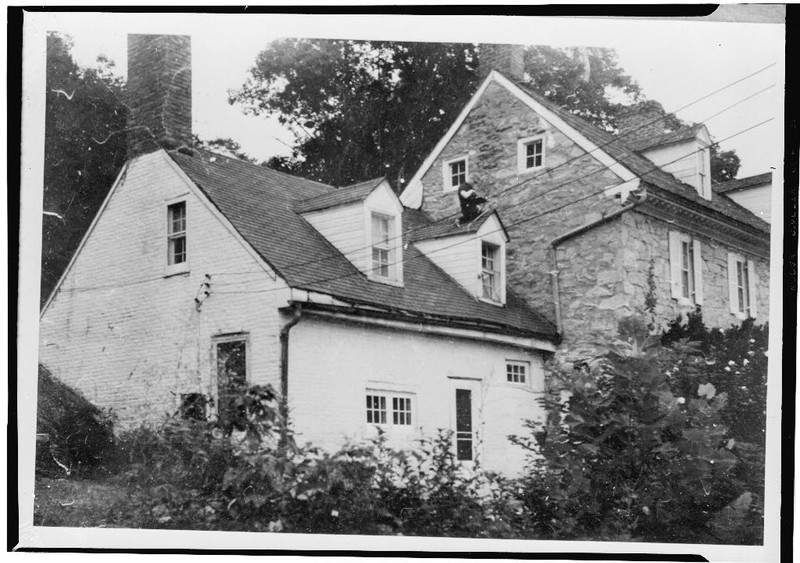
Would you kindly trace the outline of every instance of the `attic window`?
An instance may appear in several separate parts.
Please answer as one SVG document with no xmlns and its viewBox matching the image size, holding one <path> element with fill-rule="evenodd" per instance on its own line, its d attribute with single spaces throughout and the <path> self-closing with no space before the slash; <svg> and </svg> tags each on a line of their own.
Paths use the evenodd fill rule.
<svg viewBox="0 0 800 563">
<path fill-rule="evenodd" d="M 482 242 L 481 253 L 481 266 L 482 298 L 497 302 L 501 302 L 501 281 L 499 247 L 486 242 Z"/>
<path fill-rule="evenodd" d="M 545 147 L 543 134 L 518 140 L 518 172 L 522 173 L 544 167 L 545 163 Z"/>
<path fill-rule="evenodd" d="M 467 156 L 463 156 L 448 160 L 443 163 L 443 181 L 444 191 L 451 191 L 457 188 L 463 184 L 469 181 L 469 165 Z"/>
<path fill-rule="evenodd" d="M 178 273 L 185 273 L 188 269 L 187 238 L 187 218 L 186 201 L 184 200 L 167 205 L 167 226 L 166 230 L 167 246 L 167 261 L 165 275 L 170 275 Z"/>
<path fill-rule="evenodd" d="M 697 158 L 698 184 L 698 193 L 704 198 L 710 200 L 712 196 L 710 177 L 708 173 L 708 163 L 710 159 L 710 152 L 709 148 L 701 145 L 696 154 Z"/>
<path fill-rule="evenodd" d="M 373 213 L 371 218 L 372 264 L 371 272 L 373 276 L 389 279 L 394 279 L 395 275 L 395 245 L 392 241 L 392 234 L 394 230 L 394 219 L 389 216 Z"/>
</svg>

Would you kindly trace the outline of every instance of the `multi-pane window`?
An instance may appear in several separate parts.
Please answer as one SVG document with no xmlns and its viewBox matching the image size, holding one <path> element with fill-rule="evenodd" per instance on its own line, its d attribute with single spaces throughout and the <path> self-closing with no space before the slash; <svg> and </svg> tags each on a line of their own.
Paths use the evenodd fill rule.
<svg viewBox="0 0 800 563">
<path fill-rule="evenodd" d="M 510 383 L 526 384 L 527 380 L 528 365 L 527 362 L 507 362 L 506 366 L 507 374 L 507 381 Z"/>
<path fill-rule="evenodd" d="M 462 159 L 449 163 L 450 177 L 450 187 L 457 187 L 467 182 L 467 166 L 466 159 Z"/>
<path fill-rule="evenodd" d="M 744 313 L 749 315 L 750 311 L 749 278 L 749 273 L 747 263 L 743 261 L 736 261 L 736 275 L 738 308 L 740 312 Z"/>
<path fill-rule="evenodd" d="M 754 262 L 734 253 L 729 253 L 728 263 L 729 288 L 731 312 L 741 317 L 757 317 L 757 290 L 758 280 Z"/>
<path fill-rule="evenodd" d="M 482 297 L 488 299 L 495 301 L 500 301 L 500 264 L 499 247 L 483 241 L 481 249 L 481 269 L 482 291 Z"/>
<path fill-rule="evenodd" d="M 186 233 L 186 202 L 182 201 L 168 206 L 168 265 L 173 265 L 185 263 L 187 258 Z"/>
<path fill-rule="evenodd" d="M 472 407 L 472 391 L 468 389 L 456 389 L 456 436 L 456 454 L 457 460 L 464 461 L 473 461 L 473 455 Z"/>
<path fill-rule="evenodd" d="M 412 400 L 410 396 L 397 394 L 368 392 L 366 396 L 366 420 L 368 424 L 373 424 L 399 426 L 412 426 Z"/>
<path fill-rule="evenodd" d="M 684 298 L 694 300 L 695 291 L 694 286 L 695 273 L 694 272 L 694 254 L 693 245 L 691 240 L 681 240 L 681 293 Z"/>
<path fill-rule="evenodd" d="M 376 276 L 387 278 L 391 276 L 392 268 L 392 247 L 391 236 L 393 220 L 389 217 L 376 214 L 372 214 L 372 274 Z"/>
<path fill-rule="evenodd" d="M 525 144 L 525 167 L 526 169 L 542 167 L 544 155 L 543 148 L 543 143 L 542 139 L 537 139 L 539 140 L 532 141 Z"/>
<path fill-rule="evenodd" d="M 367 417 L 367 422 L 373 424 L 386 424 L 386 397 L 379 395 L 366 395 Z"/>
<path fill-rule="evenodd" d="M 411 399 L 407 397 L 393 397 L 392 402 L 393 424 L 398 425 L 411 425 Z"/>
</svg>

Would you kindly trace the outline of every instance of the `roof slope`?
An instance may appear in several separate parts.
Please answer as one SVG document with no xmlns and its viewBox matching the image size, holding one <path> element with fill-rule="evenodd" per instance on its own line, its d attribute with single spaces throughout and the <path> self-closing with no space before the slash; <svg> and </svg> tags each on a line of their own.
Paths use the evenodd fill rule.
<svg viewBox="0 0 800 563">
<path fill-rule="evenodd" d="M 669 195 L 676 196 L 706 210 L 746 225 L 767 235 L 770 229 L 769 224 L 748 210 L 725 197 L 717 197 L 707 200 L 700 196 L 693 187 L 680 181 L 670 174 L 662 170 L 649 160 L 633 151 L 613 135 L 598 128 L 579 117 L 554 104 L 535 92 L 527 84 L 509 79 L 529 96 L 555 113 L 563 120 L 644 181 Z"/>
<path fill-rule="evenodd" d="M 420 225 L 411 232 L 407 229 L 409 241 L 417 241 L 469 234 L 477 232 L 484 223 L 492 216 L 496 214 L 496 211 L 489 211 L 483 213 L 471 221 L 463 224 L 459 224 L 456 219 L 444 220 L 436 222 L 431 222 L 427 225 Z"/>
<path fill-rule="evenodd" d="M 325 193 L 321 195 L 304 200 L 295 205 L 295 211 L 302 213 L 326 209 L 332 207 L 358 202 L 364 199 L 379 185 L 385 180 L 385 177 L 378 178 L 340 188 Z"/>
<path fill-rule="evenodd" d="M 664 133 L 658 136 L 647 139 L 633 140 L 624 140 L 624 135 L 618 137 L 627 147 L 636 152 L 641 152 L 653 148 L 668 144 L 675 143 L 695 138 L 698 131 L 705 126 L 702 124 L 695 124 L 695 125 L 683 128 L 677 131 Z"/>
<path fill-rule="evenodd" d="M 744 189 L 761 185 L 771 183 L 772 179 L 772 175 L 771 171 L 766 173 L 760 174 L 744 178 L 732 180 L 714 185 L 713 188 L 714 192 L 721 194 Z"/>
<path fill-rule="evenodd" d="M 170 156 L 272 268 L 292 287 L 328 294 L 348 303 L 368 305 L 425 316 L 458 320 L 509 333 L 555 339 L 557 335 L 554 326 L 544 317 L 530 308 L 524 300 L 508 291 L 506 307 L 499 307 L 475 299 L 410 243 L 406 248 L 404 256 L 404 288 L 371 281 L 293 209 L 298 202 L 336 192 L 333 187 L 295 177 L 239 160 L 196 149 L 193 155 L 171 152 Z M 414 228 L 422 227 L 431 220 L 419 211 L 406 211 L 402 221 Z"/>
</svg>

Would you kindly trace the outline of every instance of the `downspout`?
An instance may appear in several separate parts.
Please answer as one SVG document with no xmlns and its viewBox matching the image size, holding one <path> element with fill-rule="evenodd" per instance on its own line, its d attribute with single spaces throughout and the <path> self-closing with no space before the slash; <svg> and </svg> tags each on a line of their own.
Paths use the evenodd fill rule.
<svg viewBox="0 0 800 563">
<path fill-rule="evenodd" d="M 574 229 L 556 237 L 549 242 L 548 249 L 552 267 L 551 271 L 553 300 L 555 309 L 555 320 L 557 333 L 561 336 L 563 332 L 563 327 L 558 275 L 557 248 L 562 242 L 579 235 L 589 230 L 602 224 L 607 223 L 644 202 L 647 196 L 647 192 L 643 190 L 640 195 L 634 196 L 636 200 L 596 220 L 580 226 Z"/>
<path fill-rule="evenodd" d="M 295 303 L 292 318 L 282 327 L 279 338 L 281 351 L 280 362 L 281 396 L 279 410 L 281 416 L 280 445 L 286 445 L 288 437 L 288 422 L 289 408 L 288 401 L 289 379 L 289 331 L 301 320 L 302 309 L 300 303 Z"/>
</svg>

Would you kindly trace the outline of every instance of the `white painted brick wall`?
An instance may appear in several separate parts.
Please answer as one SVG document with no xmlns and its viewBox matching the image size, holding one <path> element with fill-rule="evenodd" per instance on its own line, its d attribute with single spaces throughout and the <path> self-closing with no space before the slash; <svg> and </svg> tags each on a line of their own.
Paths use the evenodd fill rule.
<svg viewBox="0 0 800 563">
<path fill-rule="evenodd" d="M 457 378 L 473 378 L 481 392 L 472 394 L 478 412 L 473 420 L 482 436 L 480 454 L 483 466 L 488 469 L 510 472 L 521 470 L 526 452 L 507 441 L 507 434 L 524 434 L 522 419 L 541 419 L 544 413 L 538 401 L 543 395 L 544 371 L 541 357 L 511 346 L 453 339 L 440 336 L 304 317 L 290 332 L 290 411 L 299 443 L 308 441 L 328 449 L 336 449 L 348 441 L 357 442 L 373 434 L 372 429 L 366 422 L 366 389 L 394 390 L 413 394 L 413 431 L 390 430 L 390 446 L 413 445 L 413 439 L 423 434 L 433 436 L 439 428 L 453 429 L 455 398 L 453 384 Z M 531 387 L 526 389 L 506 384 L 505 360 L 531 361 Z"/>
<path fill-rule="evenodd" d="M 276 284 L 203 203 L 191 194 L 187 185 L 169 163 L 165 154 L 159 152 L 135 159 L 66 278 L 61 289 L 42 317 L 40 335 L 40 360 L 54 375 L 83 392 L 88 398 L 100 406 L 114 409 L 123 428 L 154 421 L 178 408 L 180 393 L 193 392 L 212 394 L 216 384 L 211 375 L 212 335 L 241 331 L 250 333 L 249 379 L 255 383 L 271 383 L 278 388 L 278 295 L 284 292 L 231 293 L 276 288 Z M 166 201 L 187 194 L 188 274 L 164 277 L 166 257 Z M 211 295 L 197 312 L 194 300 L 206 274 L 211 274 Z"/>
</svg>

